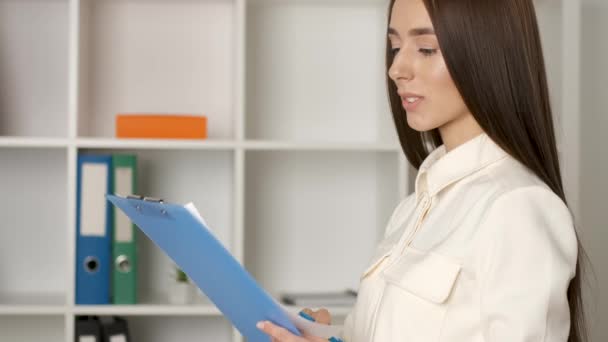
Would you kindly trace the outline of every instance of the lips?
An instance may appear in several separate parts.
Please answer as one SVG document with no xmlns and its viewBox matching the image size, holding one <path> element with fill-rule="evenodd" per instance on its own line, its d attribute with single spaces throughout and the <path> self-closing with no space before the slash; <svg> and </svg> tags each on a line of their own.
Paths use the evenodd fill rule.
<svg viewBox="0 0 608 342">
<path fill-rule="evenodd" d="M 424 99 L 424 97 L 420 95 L 414 93 L 408 92 L 400 92 L 398 93 L 402 101 L 402 104 L 405 110 L 410 111 L 411 111 L 415 110 Z"/>
</svg>

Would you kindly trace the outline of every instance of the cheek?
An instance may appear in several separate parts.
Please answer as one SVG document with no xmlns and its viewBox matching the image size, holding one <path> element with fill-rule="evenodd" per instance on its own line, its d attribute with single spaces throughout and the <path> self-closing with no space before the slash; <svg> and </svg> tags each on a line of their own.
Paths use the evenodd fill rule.
<svg viewBox="0 0 608 342">
<path fill-rule="evenodd" d="M 434 88 L 432 91 L 433 103 L 437 105 L 438 112 L 445 122 L 452 120 L 466 112 L 466 107 L 463 100 L 455 85 L 442 58 L 440 63 L 438 63 L 429 74 L 432 79 L 430 83 Z"/>
<path fill-rule="evenodd" d="M 443 59 L 437 58 L 435 63 L 428 63 L 425 67 L 420 69 L 418 75 L 421 82 L 424 86 L 427 103 L 425 105 L 424 109 L 412 115 L 408 115 L 408 122 L 412 128 L 421 131 L 428 131 L 440 127 L 462 115 L 467 111 L 463 101 L 448 71 Z"/>
</svg>

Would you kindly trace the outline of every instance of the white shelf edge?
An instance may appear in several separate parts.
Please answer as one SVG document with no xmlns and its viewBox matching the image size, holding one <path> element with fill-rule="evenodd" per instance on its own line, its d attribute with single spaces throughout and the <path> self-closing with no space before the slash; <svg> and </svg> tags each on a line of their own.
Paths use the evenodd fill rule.
<svg viewBox="0 0 608 342">
<path fill-rule="evenodd" d="M 126 139 L 104 138 L 79 138 L 75 139 L 65 138 L 18 137 L 0 137 L 0 148 L 65 148 L 73 146 L 79 148 L 102 149 L 149 149 L 172 150 L 230 150 L 241 149 L 255 151 L 298 151 L 343 151 L 396 152 L 401 150 L 399 144 L 381 143 L 339 142 L 308 142 L 260 140 L 246 140 L 242 141 L 232 140 L 203 140 L 155 139 Z"/>
<path fill-rule="evenodd" d="M 47 305 L 0 305 L 0 316 L 63 316 L 67 311 L 67 306 Z"/>
<path fill-rule="evenodd" d="M 124 149 L 172 149 L 195 150 L 229 150 L 234 149 L 237 145 L 235 141 L 227 140 L 192 140 L 166 139 L 126 139 L 104 138 L 78 138 L 75 142 L 76 146 L 80 148 L 101 148 Z"/>
<path fill-rule="evenodd" d="M 220 312 L 214 305 L 186 305 L 182 306 L 168 305 L 139 304 L 135 305 L 121 305 L 77 306 L 73 306 L 70 311 L 76 315 L 111 315 L 134 316 L 208 316 L 217 317 L 222 316 Z"/>
<path fill-rule="evenodd" d="M 400 151 L 401 147 L 397 144 L 383 143 L 339 142 L 309 142 L 258 140 L 205 140 L 199 141 L 195 140 L 161 139 L 126 139 L 104 138 L 79 138 L 75 140 L 76 147 L 81 148 L 101 149 L 105 148 L 118 149 L 159 149 L 200 150 L 234 150 L 239 149 L 255 151 L 280 151 L 284 150 L 291 151 L 297 150 L 308 151 L 344 151 L 395 152 Z"/>
<path fill-rule="evenodd" d="M 13 148 L 63 148 L 68 147 L 70 143 L 69 139 L 65 138 L 53 138 L 31 137 L 18 137 L 7 136 L 3 137 L 0 137 L 0 147 Z"/>
<path fill-rule="evenodd" d="M 362 151 L 395 152 L 400 150 L 399 144 L 381 143 L 337 142 L 299 142 L 277 141 L 251 140 L 243 141 L 243 148 L 246 150 L 296 150 L 319 151 Z"/>
<path fill-rule="evenodd" d="M 135 316 L 205 316 L 218 317 L 222 316 L 221 312 L 214 305 L 193 305 L 189 306 L 159 305 L 138 304 L 125 306 L 118 305 L 80 306 L 57 306 L 11 305 L 0 305 L 0 316 L 61 316 L 70 313 L 76 315 L 112 315 Z M 331 313 L 332 317 L 342 317 L 347 315 L 351 311 L 351 307 L 324 307 Z M 298 313 L 302 308 L 291 306 L 286 306 L 287 309 L 294 313 Z"/>
<path fill-rule="evenodd" d="M 320 6 L 344 5 L 346 1 L 338 0 L 292 0 L 288 1 L 280 0 L 248 0 L 248 5 L 259 6 L 292 6 L 297 5 Z M 349 0 L 347 5 L 386 5 L 384 0 Z"/>
</svg>

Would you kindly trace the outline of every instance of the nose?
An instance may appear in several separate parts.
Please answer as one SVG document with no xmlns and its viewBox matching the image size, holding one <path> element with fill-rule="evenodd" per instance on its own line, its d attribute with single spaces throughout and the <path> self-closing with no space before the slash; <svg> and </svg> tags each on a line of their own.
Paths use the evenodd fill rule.
<svg viewBox="0 0 608 342">
<path fill-rule="evenodd" d="M 401 50 L 395 57 L 388 72 L 390 78 L 395 82 L 400 79 L 410 80 L 413 78 L 413 74 L 412 69 L 410 64 L 405 57 Z"/>
</svg>

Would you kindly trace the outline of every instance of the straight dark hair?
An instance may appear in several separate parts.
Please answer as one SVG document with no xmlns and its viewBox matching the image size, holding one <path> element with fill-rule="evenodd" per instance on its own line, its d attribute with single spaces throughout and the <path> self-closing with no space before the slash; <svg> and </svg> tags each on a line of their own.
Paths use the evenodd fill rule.
<svg viewBox="0 0 608 342">
<path fill-rule="evenodd" d="M 532 0 L 423 0 L 433 25 L 448 70 L 464 102 L 476 120 L 489 137 L 508 153 L 526 166 L 541 179 L 566 203 L 558 157 L 544 61 L 536 15 Z M 387 75 L 387 81 L 390 103 L 401 146 L 409 162 L 417 169 L 433 149 L 444 143 L 437 129 L 421 133 L 409 127 L 407 123 L 406 112 L 392 80 Z M 575 276 L 572 280 L 567 291 L 571 320 L 569 342 L 587 342 L 587 334 L 581 294 L 581 258 L 585 255 L 578 236 L 578 257 Z M 386 75 L 393 62 L 390 41 L 386 40 Z M 389 23 L 395 0 L 390 0 L 388 17 Z"/>
</svg>

